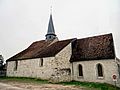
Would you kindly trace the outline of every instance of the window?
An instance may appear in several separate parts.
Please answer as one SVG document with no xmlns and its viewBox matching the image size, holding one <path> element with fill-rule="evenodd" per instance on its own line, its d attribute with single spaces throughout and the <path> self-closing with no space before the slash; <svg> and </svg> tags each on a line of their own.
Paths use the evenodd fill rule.
<svg viewBox="0 0 120 90">
<path fill-rule="evenodd" d="M 97 71 L 98 77 L 103 77 L 103 69 L 101 64 L 97 64 Z"/>
<path fill-rule="evenodd" d="M 51 39 L 51 36 L 49 36 L 49 39 Z"/>
<path fill-rule="evenodd" d="M 18 61 L 15 61 L 14 70 L 15 72 L 17 70 L 18 66 Z"/>
<path fill-rule="evenodd" d="M 118 69 L 119 77 L 120 79 L 120 64 L 118 64 Z"/>
<path fill-rule="evenodd" d="M 43 66 L 43 58 L 41 58 L 39 62 L 39 65 L 40 67 Z"/>
<path fill-rule="evenodd" d="M 83 69 L 81 64 L 79 64 L 78 68 L 79 72 L 79 76 L 83 76 Z"/>
</svg>

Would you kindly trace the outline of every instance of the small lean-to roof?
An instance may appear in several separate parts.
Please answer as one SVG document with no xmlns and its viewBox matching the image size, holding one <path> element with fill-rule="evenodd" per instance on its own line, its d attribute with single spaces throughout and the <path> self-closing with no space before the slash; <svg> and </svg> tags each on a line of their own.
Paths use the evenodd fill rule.
<svg viewBox="0 0 120 90">
<path fill-rule="evenodd" d="M 112 34 L 104 34 L 106 35 L 102 35 L 91 37 L 85 38 L 76 40 L 73 42 L 72 43 L 72 54 L 70 62 L 71 60 L 71 62 L 78 61 L 93 60 L 108 59 L 114 59 L 115 57 L 114 45 L 113 40 Z"/>
<path fill-rule="evenodd" d="M 68 39 L 70 40 L 57 41 L 52 44 L 50 44 L 54 41 L 47 41 L 43 40 L 35 42 L 32 44 L 26 49 L 12 57 L 7 60 L 8 61 L 21 60 L 30 59 L 39 58 L 50 57 L 54 56 L 59 52 L 66 46 L 70 43 L 72 39 Z"/>
</svg>

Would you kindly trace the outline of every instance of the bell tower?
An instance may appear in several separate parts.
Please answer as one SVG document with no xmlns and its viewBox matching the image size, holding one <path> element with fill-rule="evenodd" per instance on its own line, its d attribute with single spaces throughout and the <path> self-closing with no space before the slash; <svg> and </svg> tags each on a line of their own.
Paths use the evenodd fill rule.
<svg viewBox="0 0 120 90">
<path fill-rule="evenodd" d="M 53 40 L 57 38 L 55 33 L 54 26 L 52 18 L 52 14 L 50 14 L 50 18 L 49 21 L 47 34 L 44 36 L 46 36 L 46 40 Z"/>
</svg>

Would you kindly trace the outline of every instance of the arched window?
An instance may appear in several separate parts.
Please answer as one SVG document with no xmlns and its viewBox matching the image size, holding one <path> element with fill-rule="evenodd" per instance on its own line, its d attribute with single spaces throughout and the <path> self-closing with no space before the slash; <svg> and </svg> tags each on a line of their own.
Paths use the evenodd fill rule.
<svg viewBox="0 0 120 90">
<path fill-rule="evenodd" d="M 98 77 L 103 77 L 103 69 L 101 64 L 97 64 L 97 71 Z"/>
<path fill-rule="evenodd" d="M 79 72 L 79 76 L 83 76 L 83 69 L 81 64 L 79 64 L 78 68 Z"/>
</svg>

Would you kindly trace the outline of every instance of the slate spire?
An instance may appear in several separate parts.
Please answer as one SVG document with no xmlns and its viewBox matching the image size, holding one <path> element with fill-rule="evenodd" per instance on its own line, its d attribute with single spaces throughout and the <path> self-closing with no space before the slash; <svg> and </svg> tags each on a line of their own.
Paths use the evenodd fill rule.
<svg viewBox="0 0 120 90">
<path fill-rule="evenodd" d="M 52 14 L 51 12 L 50 17 L 48 26 L 48 30 L 46 36 L 46 40 L 52 40 L 57 38 L 55 33 L 54 26 L 52 18 Z"/>
</svg>

